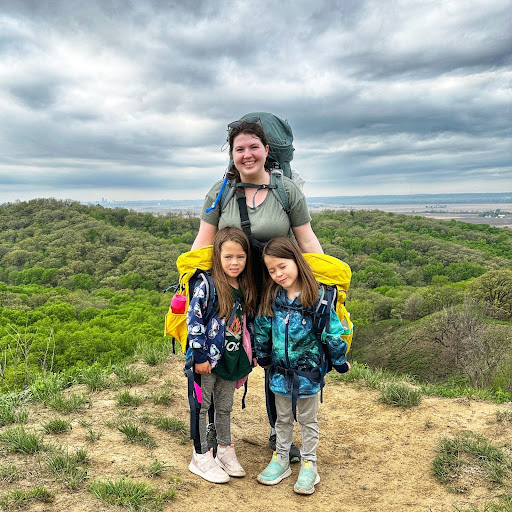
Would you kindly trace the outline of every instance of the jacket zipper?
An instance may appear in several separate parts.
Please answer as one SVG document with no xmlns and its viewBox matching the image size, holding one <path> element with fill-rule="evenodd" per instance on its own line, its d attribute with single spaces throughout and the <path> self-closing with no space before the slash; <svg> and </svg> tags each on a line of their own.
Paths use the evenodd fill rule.
<svg viewBox="0 0 512 512">
<path fill-rule="evenodd" d="M 286 367 L 290 369 L 290 364 L 288 352 L 289 340 L 289 336 L 288 335 L 289 331 L 289 327 L 290 311 L 288 311 L 286 316 L 284 320 L 285 326 L 285 351 Z"/>
</svg>

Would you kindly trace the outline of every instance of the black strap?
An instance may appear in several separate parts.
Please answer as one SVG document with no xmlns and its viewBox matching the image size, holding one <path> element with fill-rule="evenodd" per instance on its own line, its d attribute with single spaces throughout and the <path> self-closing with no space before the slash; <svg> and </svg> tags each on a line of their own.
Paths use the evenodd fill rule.
<svg viewBox="0 0 512 512">
<path fill-rule="evenodd" d="M 188 392 L 188 397 L 190 412 L 190 439 L 195 440 L 198 433 L 197 431 L 196 418 L 196 410 L 199 405 L 195 392 L 194 381 L 194 362 L 193 357 L 191 354 L 187 359 L 185 364 L 184 371 L 185 377 L 187 378 Z"/>
<path fill-rule="evenodd" d="M 275 426 L 276 415 L 275 406 L 275 398 L 270 388 L 270 368 L 265 368 L 265 397 L 267 413 L 270 425 L 273 429 Z"/>
<path fill-rule="evenodd" d="M 291 381 L 292 409 L 294 420 L 297 421 L 296 413 L 296 409 L 299 392 L 299 377 L 305 377 L 314 382 L 320 383 L 322 391 L 324 381 L 322 371 L 320 367 L 316 367 L 309 371 L 291 369 L 275 366 L 276 371 L 281 374 L 288 377 Z M 321 403 L 323 400 L 323 395 L 321 390 Z"/>
</svg>

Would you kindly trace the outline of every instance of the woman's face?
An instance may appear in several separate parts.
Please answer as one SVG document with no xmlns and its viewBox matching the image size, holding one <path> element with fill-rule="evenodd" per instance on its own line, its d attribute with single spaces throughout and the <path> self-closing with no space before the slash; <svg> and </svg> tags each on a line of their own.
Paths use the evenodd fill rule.
<svg viewBox="0 0 512 512">
<path fill-rule="evenodd" d="M 264 176 L 265 163 L 269 150 L 268 146 L 264 146 L 260 139 L 254 135 L 241 133 L 233 141 L 233 147 L 232 151 L 233 161 L 242 178 L 242 181 L 249 181 L 252 179 L 258 180 L 259 178 Z"/>
</svg>

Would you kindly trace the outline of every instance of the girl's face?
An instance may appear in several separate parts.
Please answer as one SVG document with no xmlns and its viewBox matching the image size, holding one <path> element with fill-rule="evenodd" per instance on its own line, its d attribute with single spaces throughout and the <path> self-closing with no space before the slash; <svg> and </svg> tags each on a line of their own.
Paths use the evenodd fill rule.
<svg viewBox="0 0 512 512">
<path fill-rule="evenodd" d="M 246 181 L 251 178 L 259 178 L 263 176 L 265 162 L 269 151 L 269 146 L 264 146 L 259 138 L 251 134 L 239 134 L 233 141 L 233 147 L 232 151 L 233 161 L 243 180 Z"/>
<path fill-rule="evenodd" d="M 298 266 L 293 259 L 281 258 L 270 256 L 264 256 L 264 262 L 268 270 L 270 276 L 274 281 L 285 289 L 289 298 L 293 298 L 297 292 L 300 292 L 300 286 Z"/>
<path fill-rule="evenodd" d="M 222 244 L 220 254 L 222 268 L 228 279 L 228 281 L 232 286 L 236 287 L 238 277 L 246 267 L 247 255 L 242 247 L 238 242 L 231 241 L 227 241 Z"/>
</svg>

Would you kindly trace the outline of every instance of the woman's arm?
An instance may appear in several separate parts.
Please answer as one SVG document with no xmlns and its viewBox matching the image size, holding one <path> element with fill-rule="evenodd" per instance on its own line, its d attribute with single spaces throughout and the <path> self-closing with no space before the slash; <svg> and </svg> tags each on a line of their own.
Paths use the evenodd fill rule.
<svg viewBox="0 0 512 512">
<path fill-rule="evenodd" d="M 319 253 L 323 254 L 324 252 L 317 237 L 313 231 L 310 222 L 309 223 L 296 227 L 292 228 L 294 234 L 300 248 L 302 252 L 315 253 Z"/>
<path fill-rule="evenodd" d="M 192 245 L 191 250 L 201 248 L 212 244 L 215 235 L 218 229 L 218 227 L 201 220 L 200 225 L 199 231 Z"/>
</svg>

